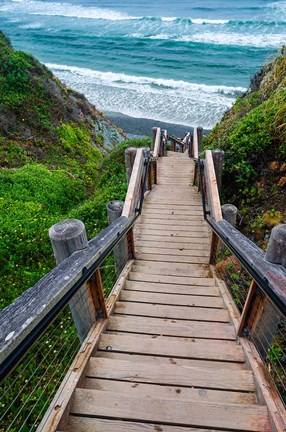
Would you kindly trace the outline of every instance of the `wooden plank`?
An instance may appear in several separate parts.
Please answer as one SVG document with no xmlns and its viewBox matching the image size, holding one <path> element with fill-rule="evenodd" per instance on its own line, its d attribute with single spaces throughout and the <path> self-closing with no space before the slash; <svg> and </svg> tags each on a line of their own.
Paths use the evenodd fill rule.
<svg viewBox="0 0 286 432">
<path fill-rule="evenodd" d="M 143 267 L 148 272 L 147 268 L 148 269 L 152 270 L 153 269 L 158 270 L 167 268 L 173 270 L 179 269 L 188 270 L 197 270 L 208 271 L 210 276 L 211 277 L 212 277 L 212 273 L 208 265 L 201 264 L 185 263 L 170 263 L 166 264 L 165 262 L 155 261 L 150 261 L 136 260 L 134 263 L 134 269 L 136 266 L 136 268 L 140 267 L 141 268 L 141 272 L 143 272 Z"/>
<path fill-rule="evenodd" d="M 146 334 L 185 337 L 191 337 L 209 339 L 236 340 L 236 337 L 234 327 L 227 323 L 215 323 L 195 321 L 180 321 L 156 318 L 149 318 L 147 321 L 145 317 L 133 316 L 110 316 L 108 323 L 108 330 L 133 333 L 142 333 Z"/>
<path fill-rule="evenodd" d="M 157 224 L 160 226 L 164 225 L 171 226 L 182 226 L 187 227 L 185 226 L 196 228 L 196 227 L 201 228 L 206 227 L 205 221 L 201 220 L 194 220 L 193 218 L 189 218 L 189 220 L 183 219 L 180 220 L 175 217 L 175 218 L 161 219 L 159 218 L 149 217 L 142 215 L 140 219 L 140 223 L 143 224 L 151 224 L 156 226 Z"/>
<path fill-rule="evenodd" d="M 214 377 L 214 370 L 210 369 L 195 367 L 180 366 L 172 364 L 160 365 L 154 365 L 142 363 L 138 363 L 115 359 L 92 357 L 91 358 L 86 370 L 86 378 L 103 378 L 113 380 L 117 380 L 155 384 L 202 388 L 207 389 L 213 389 L 245 391 L 255 392 L 255 385 L 252 372 L 245 370 L 237 370 L 235 374 L 230 370 L 218 369 L 217 373 Z"/>
<path fill-rule="evenodd" d="M 198 146 L 199 148 L 198 144 L 198 140 L 197 127 L 195 127 L 193 133 L 193 155 L 194 159 L 198 159 L 199 151 Z"/>
<path fill-rule="evenodd" d="M 103 334 L 98 345 L 99 349 L 103 350 L 111 347 L 112 351 L 148 354 L 155 355 L 191 358 L 240 362 L 244 362 L 244 358 L 241 347 L 234 342 L 225 341 L 209 340 L 207 344 L 204 340 L 198 339 L 190 339 L 182 338 L 178 339 L 166 337 L 154 336 L 156 337 L 139 335 L 134 336 L 117 333 L 116 335 L 112 334 Z"/>
<path fill-rule="evenodd" d="M 176 319 L 189 320 L 210 321 L 225 322 L 229 322 L 229 317 L 228 312 L 224 309 L 202 308 L 191 307 L 181 306 L 176 306 L 162 305 L 158 309 L 158 305 L 137 303 L 129 302 L 118 302 L 117 301 L 114 314 L 135 315 L 150 317 L 155 317 Z"/>
<path fill-rule="evenodd" d="M 154 228 L 143 226 L 136 224 L 135 227 L 135 237 L 141 236 L 142 237 L 152 236 L 161 237 L 166 239 L 170 237 L 176 238 L 180 238 L 180 242 L 182 237 L 187 243 L 187 240 L 192 238 L 201 239 L 202 242 L 207 241 L 209 244 L 209 239 L 210 237 L 208 231 L 200 232 L 201 231 L 195 232 L 191 231 L 185 232 L 187 231 L 180 231 L 176 230 L 176 228 L 160 230 L 160 231 Z"/>
<path fill-rule="evenodd" d="M 209 257 L 209 252 L 210 251 L 198 249 L 200 250 L 177 248 L 165 248 L 160 245 L 157 247 L 151 247 L 149 244 L 148 247 L 143 246 L 139 246 L 137 243 L 136 251 L 141 254 L 149 254 L 170 255 L 176 256 L 179 258 L 176 260 L 180 261 L 180 257 L 184 256 L 201 257 Z"/>
<path fill-rule="evenodd" d="M 190 226 L 187 224 L 175 224 L 177 223 L 172 224 L 171 222 L 167 221 L 165 221 L 169 223 L 167 224 L 155 224 L 151 222 L 145 221 L 141 222 L 141 218 L 140 221 L 136 224 L 136 228 L 149 229 L 156 229 L 157 232 L 170 230 L 173 231 L 181 231 L 185 233 L 191 232 L 204 233 L 209 233 L 208 227 L 206 224 L 206 222 Z M 155 227 L 153 228 L 150 227 Z"/>
<path fill-rule="evenodd" d="M 152 282 L 172 284 L 194 286 L 214 286 L 215 282 L 213 278 L 196 278 L 184 276 L 169 276 L 149 274 L 142 272 L 143 273 L 137 272 L 129 272 L 129 280 Z"/>
<path fill-rule="evenodd" d="M 229 362 L 197 359 L 175 358 L 166 356 L 166 357 L 153 356 L 147 355 L 138 354 L 120 353 L 114 353 L 110 351 L 97 351 L 95 356 L 102 358 L 118 359 L 130 361 L 133 363 L 144 363 L 148 364 L 161 366 L 162 365 L 173 365 L 204 368 L 215 370 L 221 369 L 225 370 L 225 369 L 234 371 L 237 370 L 246 370 L 248 369 L 244 363 Z"/>
<path fill-rule="evenodd" d="M 170 284 L 156 283 L 136 281 L 126 281 L 125 285 L 125 289 L 128 290 L 150 292 L 172 293 L 176 293 L 179 295 L 185 295 L 190 294 L 204 296 L 219 296 L 219 290 L 216 286 L 211 287 L 189 286 Z"/>
<path fill-rule="evenodd" d="M 199 216 L 191 215 L 186 215 L 164 214 L 149 214 L 145 212 L 144 211 L 140 219 L 142 221 L 152 223 L 161 223 L 167 224 L 167 222 L 176 223 L 180 223 L 184 222 L 189 225 L 195 225 L 204 222 L 203 217 L 201 214 Z"/>
<path fill-rule="evenodd" d="M 159 385 L 140 383 L 134 383 L 126 381 L 115 381 L 117 380 L 87 378 L 85 381 L 85 388 L 103 391 L 112 391 L 118 393 L 142 398 L 149 397 L 158 397 L 166 399 L 188 400 L 191 402 L 195 401 L 202 402 L 224 403 L 233 404 L 252 404 L 256 403 L 256 397 L 254 393 L 237 392 L 207 389 L 201 389 L 186 387 Z"/>
<path fill-rule="evenodd" d="M 135 291 L 121 290 L 120 301 L 131 302 L 137 302 L 156 304 L 160 304 L 182 306 L 196 307 L 217 308 L 222 309 L 225 307 L 222 297 L 193 296 L 195 295 L 184 295 L 168 294 L 148 292 Z"/>
<path fill-rule="evenodd" d="M 151 207 L 151 205 L 145 205 L 143 209 L 143 215 L 156 215 L 167 218 L 169 215 L 174 216 L 182 216 L 180 217 L 188 216 L 199 217 L 203 218 L 203 215 L 201 207 L 188 209 L 178 209 L 174 208 L 173 210 L 171 209 L 159 209 Z"/>
<path fill-rule="evenodd" d="M 210 241 L 208 236 L 201 238 L 197 232 L 196 237 L 192 236 L 190 237 L 188 232 L 185 236 L 180 236 L 178 237 L 170 235 L 165 235 L 163 236 L 154 234 L 154 230 L 151 235 L 145 234 L 140 234 L 137 230 L 136 237 L 136 241 L 144 241 L 148 242 L 150 241 L 158 243 L 165 242 L 169 244 L 174 243 L 180 243 L 185 248 L 189 246 L 190 248 L 195 247 L 195 248 L 200 246 L 203 248 L 210 248 Z"/>
<path fill-rule="evenodd" d="M 190 202 L 178 204 L 162 203 L 151 203 L 149 198 L 153 195 L 150 194 L 146 199 L 144 205 L 144 209 L 161 210 L 168 210 L 175 211 L 179 210 L 188 211 L 201 211 L 202 213 L 202 207 L 201 203 L 197 204 Z"/>
<path fill-rule="evenodd" d="M 177 255 L 147 254 L 137 252 L 135 257 L 139 260 L 163 261 L 168 262 L 178 262 L 178 260 L 183 263 L 197 263 L 206 264 L 210 261 L 208 257 L 200 257 L 186 256 L 182 256 L 178 257 Z"/>
<path fill-rule="evenodd" d="M 71 414 L 69 421 L 67 432 L 101 432 L 99 431 L 109 432 L 158 432 L 162 431 L 167 432 L 223 432 L 216 430 L 216 431 L 209 429 L 201 429 L 185 427 L 175 426 L 171 426 L 155 423 L 138 423 L 129 421 L 125 421 L 95 418 L 91 418 L 72 416 Z"/>
<path fill-rule="evenodd" d="M 143 148 L 137 150 L 136 155 L 131 175 L 127 192 L 123 209 L 122 215 L 128 218 L 133 216 L 135 212 L 135 208 L 138 198 L 139 194 L 139 190 L 141 183 L 143 168 L 144 155 L 143 154 Z"/>
<path fill-rule="evenodd" d="M 205 163 L 205 173 L 206 183 L 208 195 L 208 200 L 211 207 L 211 215 L 215 221 L 219 221 L 223 219 L 221 210 L 221 206 L 219 194 L 217 184 L 216 177 L 213 160 L 212 155 L 212 150 L 206 150 Z"/>
<path fill-rule="evenodd" d="M 212 277 L 211 271 L 203 268 L 201 269 L 199 268 L 200 264 L 186 264 L 188 266 L 197 266 L 197 268 L 193 268 L 175 267 L 177 263 L 170 263 L 171 265 L 168 269 L 168 264 L 159 262 L 158 268 L 153 264 L 157 263 L 152 261 L 150 266 L 146 265 L 148 262 L 138 260 L 137 265 L 133 266 L 132 272 L 136 272 L 161 275 L 177 276 L 198 277 Z M 145 265 L 140 266 L 141 261 Z M 179 263 L 184 264 L 186 263 Z"/>
<path fill-rule="evenodd" d="M 77 389 L 74 401 L 71 408 L 71 412 L 75 415 L 113 417 L 125 420 L 155 422 L 179 425 L 201 427 L 210 427 L 242 431 L 270 432 L 271 428 L 266 407 L 255 405 L 236 405 L 238 404 L 227 405 L 209 404 L 196 402 L 192 403 L 176 400 L 170 400 L 155 398 L 133 398 L 111 392 L 100 392 L 95 390 Z"/>
<path fill-rule="evenodd" d="M 139 236 L 136 240 L 136 246 L 141 247 L 159 248 L 178 249 L 182 251 L 201 251 L 205 252 L 206 255 L 210 255 L 208 251 L 206 251 L 207 246 L 206 243 L 194 243 L 191 238 L 188 242 L 177 242 L 172 238 L 169 239 L 174 241 L 171 241 L 173 242 L 167 240 L 166 241 L 164 236 L 160 241 L 151 241 L 147 239 L 145 239 L 143 235 L 140 239 Z"/>
</svg>

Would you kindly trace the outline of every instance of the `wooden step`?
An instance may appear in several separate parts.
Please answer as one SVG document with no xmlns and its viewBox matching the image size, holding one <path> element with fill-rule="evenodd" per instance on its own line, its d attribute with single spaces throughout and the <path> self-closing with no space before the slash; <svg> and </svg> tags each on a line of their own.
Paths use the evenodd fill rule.
<svg viewBox="0 0 286 432">
<path fill-rule="evenodd" d="M 159 249 L 157 248 L 170 249 L 177 249 L 181 251 L 188 251 L 186 250 L 194 251 L 198 251 L 204 252 L 206 256 L 210 256 L 210 252 L 205 248 L 207 248 L 206 244 L 199 243 L 199 237 L 197 240 L 197 244 L 191 241 L 183 243 L 177 241 L 172 238 L 170 240 L 166 240 L 164 236 L 160 241 L 151 241 L 147 239 L 143 237 L 137 237 L 135 240 L 135 246 L 149 248 L 154 248 Z"/>
<path fill-rule="evenodd" d="M 183 276 L 200 278 L 203 277 L 205 278 L 212 277 L 211 269 L 189 268 L 175 267 L 178 263 L 169 263 L 172 264 L 168 269 L 168 264 L 160 262 L 160 267 L 159 265 L 157 269 L 153 264 L 156 262 L 152 261 L 150 266 L 146 265 L 149 262 L 137 260 L 137 265 L 132 266 L 132 272 L 138 272 L 158 275 L 173 276 Z M 189 266 L 195 266 L 200 267 L 202 264 L 185 264 Z M 144 263 L 144 265 L 140 266 L 140 262 Z M 184 264 L 186 263 L 179 263 Z"/>
<path fill-rule="evenodd" d="M 200 277 L 174 276 L 166 276 L 162 275 L 150 274 L 146 272 L 136 272 L 130 271 L 128 278 L 130 280 L 137 281 L 152 282 L 172 284 L 180 285 L 199 286 L 215 286 L 215 279 L 208 277 L 202 278 L 204 277 Z"/>
<path fill-rule="evenodd" d="M 153 236 L 164 238 L 170 237 L 177 238 L 183 238 L 188 239 L 195 238 L 199 239 L 203 242 L 209 243 L 209 235 L 208 231 L 187 231 L 178 230 L 175 228 L 171 228 L 158 230 L 154 227 L 138 225 L 135 226 L 135 236 L 140 235 L 138 236 L 144 237 Z"/>
<path fill-rule="evenodd" d="M 183 338 L 178 339 L 161 336 L 130 335 L 121 333 L 113 334 L 102 334 L 98 347 L 101 350 L 105 350 L 111 347 L 112 351 L 125 352 L 153 355 L 179 357 L 189 358 L 240 362 L 245 361 L 241 347 L 234 342 L 227 341 L 209 340 L 207 344 L 204 340 Z"/>
<path fill-rule="evenodd" d="M 204 221 L 202 217 L 198 219 L 192 216 L 182 216 L 181 214 L 181 217 L 168 215 L 168 217 L 163 217 L 155 215 L 147 215 L 143 214 L 140 219 L 140 223 L 153 224 L 156 226 L 157 224 L 164 225 L 186 226 L 199 227 L 204 227 L 206 226 Z"/>
<path fill-rule="evenodd" d="M 68 421 L 67 432 L 95 432 L 99 431 L 110 432 L 159 432 L 163 431 L 166 432 L 214 432 L 213 429 L 201 429 L 185 427 L 175 426 L 171 426 L 160 424 L 125 421 L 114 419 L 93 418 L 79 417 L 70 415 Z M 221 432 L 223 431 L 216 430 L 216 432 Z"/>
<path fill-rule="evenodd" d="M 179 425 L 183 426 L 221 428 L 242 431 L 270 432 L 271 429 L 266 407 L 257 405 L 217 404 L 195 402 L 191 403 L 174 399 L 170 400 L 157 398 L 134 398 L 113 392 L 104 392 L 95 390 L 81 389 L 77 389 L 73 400 L 71 406 L 70 412 L 75 415 L 93 416 L 100 417 L 112 417 L 117 419 Z"/>
<path fill-rule="evenodd" d="M 117 301 L 114 314 L 135 315 L 148 317 L 171 318 L 169 319 L 190 320 L 207 321 L 216 322 L 229 322 L 229 315 L 227 309 L 221 309 L 207 308 L 195 307 L 179 306 L 161 305 L 149 304 L 130 302 Z"/>
<path fill-rule="evenodd" d="M 85 388 L 102 391 L 110 391 L 135 397 L 158 397 L 159 394 L 161 398 L 167 399 L 188 400 L 190 401 L 219 403 L 230 404 L 256 404 L 256 398 L 255 393 L 247 392 L 237 392 L 218 390 L 197 388 L 173 386 L 139 383 L 135 383 L 127 381 L 120 381 L 97 378 L 86 378 L 84 384 Z"/>
<path fill-rule="evenodd" d="M 141 228 L 154 229 L 158 231 L 169 231 L 167 230 L 181 231 L 185 233 L 192 232 L 204 233 L 208 233 L 208 228 L 205 221 L 204 223 L 198 224 L 193 225 L 172 223 L 168 221 L 166 221 L 167 223 L 165 224 L 149 222 L 147 221 L 141 220 L 136 224 L 136 228 L 140 229 Z"/>
<path fill-rule="evenodd" d="M 185 237 L 182 232 L 181 235 L 174 236 L 173 234 L 165 235 L 161 235 L 154 231 L 147 230 L 149 234 L 144 233 L 146 230 L 141 234 L 135 227 L 134 234 L 135 232 L 135 242 L 140 241 L 147 242 L 152 241 L 150 242 L 155 242 L 160 246 L 161 243 L 176 244 L 181 244 L 183 248 L 187 247 L 194 248 L 198 247 L 198 249 L 204 248 L 209 250 L 210 244 L 210 239 L 208 235 L 200 236 L 200 233 L 185 233 Z"/>
<path fill-rule="evenodd" d="M 154 304 L 163 305 L 172 305 L 181 306 L 196 307 L 219 308 L 217 309 L 225 308 L 224 302 L 221 297 L 209 297 L 205 296 L 185 295 L 168 294 L 148 292 L 134 291 L 122 290 L 120 297 L 120 301 L 131 302 L 137 302 Z"/>
<path fill-rule="evenodd" d="M 140 254 L 147 254 L 170 255 L 175 255 L 178 257 L 176 261 L 180 262 L 180 258 L 181 256 L 204 257 L 209 257 L 210 253 L 208 250 L 197 249 L 192 249 L 190 250 L 182 248 L 183 247 L 177 248 L 168 248 L 168 246 L 164 247 L 161 245 L 157 245 L 157 247 L 151 247 L 150 245 L 146 246 L 141 246 L 137 244 L 136 245 L 136 251 Z"/>
<path fill-rule="evenodd" d="M 208 339 L 232 340 L 236 340 L 236 337 L 234 327 L 228 323 L 215 323 L 195 321 L 180 321 L 156 318 L 149 318 L 147 321 L 145 317 L 135 316 L 113 316 L 109 317 L 107 329 L 113 331 L 148 334 L 155 335 L 171 336 Z"/>
<path fill-rule="evenodd" d="M 161 254 L 143 253 L 137 252 L 135 257 L 139 260 L 152 261 L 172 262 L 174 263 L 178 262 L 178 257 L 181 263 L 192 263 L 197 264 L 195 263 L 208 264 L 209 262 L 209 257 L 186 256 L 181 256 L 180 258 L 176 255 L 171 254 L 169 255 Z"/>
<path fill-rule="evenodd" d="M 197 286 L 181 285 L 158 283 L 147 282 L 139 281 L 135 281 L 127 280 L 125 283 L 125 290 L 138 291 L 146 292 L 161 293 L 181 295 L 192 295 L 213 297 L 214 296 L 220 296 L 220 291 L 218 287 L 212 286 L 203 287 Z"/>
<path fill-rule="evenodd" d="M 143 383 L 157 384 L 174 386 L 202 388 L 207 389 L 234 390 L 246 392 L 255 392 L 255 385 L 252 372 L 245 370 L 237 370 L 235 374 L 230 370 L 218 369 L 217 373 L 214 377 L 214 370 L 205 368 L 180 366 L 169 364 L 154 365 L 142 363 L 143 364 L 116 359 L 91 357 L 85 373 L 86 378 L 103 378 L 107 379 Z"/>
<path fill-rule="evenodd" d="M 167 267 L 173 270 L 179 269 L 188 270 L 195 270 L 210 271 L 210 266 L 207 264 L 201 264 L 179 263 L 181 262 L 174 263 L 170 263 L 166 264 L 165 262 L 155 261 L 151 261 L 135 260 L 134 262 L 134 266 L 132 267 L 139 266 L 146 269 L 152 268 L 157 269 L 165 268 Z"/>
</svg>

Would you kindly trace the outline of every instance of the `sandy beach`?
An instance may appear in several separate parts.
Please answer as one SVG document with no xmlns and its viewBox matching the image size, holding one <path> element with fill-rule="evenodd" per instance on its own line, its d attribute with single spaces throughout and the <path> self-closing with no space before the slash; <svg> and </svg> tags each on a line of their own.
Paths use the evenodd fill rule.
<svg viewBox="0 0 286 432">
<path fill-rule="evenodd" d="M 165 129 L 172 134 L 179 137 L 184 137 L 186 133 L 193 130 L 193 127 L 163 122 L 142 118 L 136 118 L 127 116 L 120 113 L 112 112 L 105 112 L 105 115 L 118 127 L 123 129 L 127 136 L 150 136 L 153 127 L 160 127 L 161 129 Z"/>
</svg>

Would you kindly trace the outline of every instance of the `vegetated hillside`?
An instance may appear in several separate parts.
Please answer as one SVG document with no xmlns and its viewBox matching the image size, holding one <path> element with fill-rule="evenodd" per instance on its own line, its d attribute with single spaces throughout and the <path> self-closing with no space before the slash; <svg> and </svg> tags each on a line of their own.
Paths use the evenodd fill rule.
<svg viewBox="0 0 286 432">
<path fill-rule="evenodd" d="M 124 149 L 130 145 L 148 145 L 149 141 L 119 142 L 123 140 L 122 132 L 113 125 L 83 96 L 67 88 L 33 57 L 25 53 L 14 51 L 8 39 L 0 32 L 0 308 L 7 306 L 26 289 L 34 284 L 54 266 L 54 261 L 47 231 L 51 225 L 62 219 L 73 217 L 83 220 L 86 225 L 89 238 L 106 226 L 106 203 L 113 199 L 124 199 L 126 188 L 126 181 L 124 161 Z"/>
<path fill-rule="evenodd" d="M 286 47 L 282 47 L 275 59 L 264 67 L 252 78 L 249 90 L 237 99 L 235 104 L 224 116 L 204 141 L 204 148 L 220 148 L 225 150 L 225 166 L 223 184 L 223 201 L 235 204 L 239 209 L 240 221 L 242 229 L 259 244 L 265 247 L 272 227 L 284 221 L 286 217 Z"/>
</svg>

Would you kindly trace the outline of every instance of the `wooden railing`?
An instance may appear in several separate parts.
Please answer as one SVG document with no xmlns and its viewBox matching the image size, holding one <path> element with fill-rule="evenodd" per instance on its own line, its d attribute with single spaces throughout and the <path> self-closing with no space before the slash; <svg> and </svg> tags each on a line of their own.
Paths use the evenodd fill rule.
<svg viewBox="0 0 286 432">
<path fill-rule="evenodd" d="M 215 164 L 224 152 L 205 150 L 205 159 L 200 159 L 199 154 L 197 130 L 195 130 L 192 155 L 196 157 L 195 163 L 197 168 L 194 172 L 194 182 L 199 188 L 201 192 L 205 219 L 212 230 L 212 239 L 210 253 L 210 263 L 215 265 L 214 270 L 218 269 L 218 277 L 223 278 L 228 289 L 224 291 L 226 303 L 232 305 L 232 313 L 238 336 L 258 382 L 261 390 L 259 397 L 266 400 L 276 430 L 284 431 L 286 422 L 286 369 L 284 360 L 286 347 L 286 270 L 285 266 L 286 236 L 286 225 L 280 225 L 273 229 L 266 253 L 235 228 L 237 207 L 227 204 L 221 207 L 218 183 L 221 179 L 222 164 L 220 159 L 216 168 Z M 240 312 L 237 308 L 236 304 L 240 306 Z M 244 298 L 242 292 L 246 292 Z"/>
</svg>

